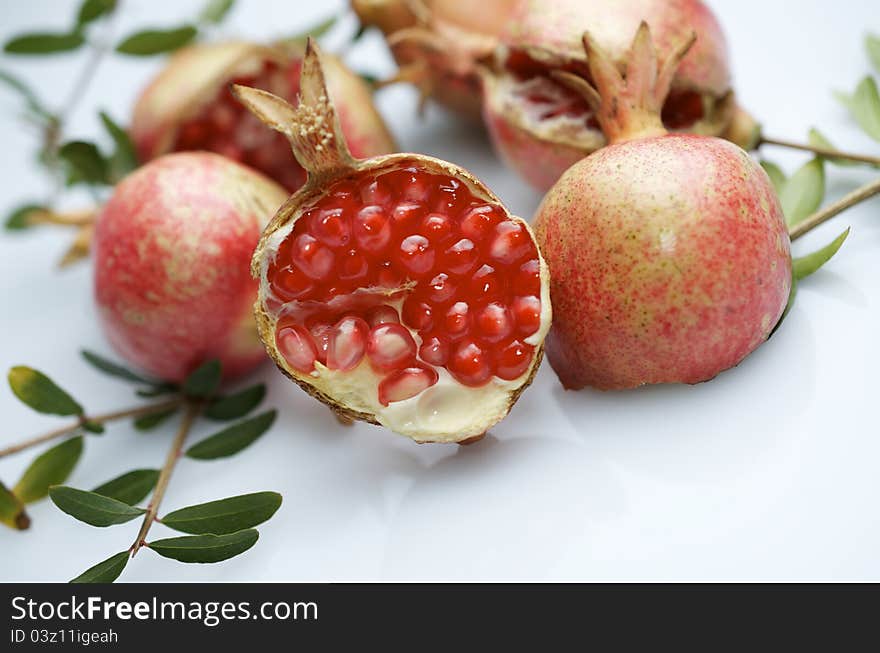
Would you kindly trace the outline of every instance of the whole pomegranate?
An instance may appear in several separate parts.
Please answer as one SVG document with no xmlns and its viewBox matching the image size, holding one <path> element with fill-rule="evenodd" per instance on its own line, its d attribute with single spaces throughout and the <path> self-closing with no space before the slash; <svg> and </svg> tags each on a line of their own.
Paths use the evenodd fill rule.
<svg viewBox="0 0 880 653">
<path fill-rule="evenodd" d="M 243 41 L 194 45 L 175 53 L 160 73 L 145 89 L 135 105 L 130 133 L 140 159 L 145 162 L 169 152 L 197 150 L 212 151 L 259 170 L 292 192 L 305 182 L 306 172 L 290 160 L 289 144 L 282 136 L 269 132 L 235 100 L 229 91 L 230 83 L 244 84 L 269 90 L 293 102 L 297 97 L 302 50 L 294 46 L 266 46 Z M 343 132 L 353 151 L 361 157 L 395 152 L 395 143 L 373 104 L 369 87 L 337 59 L 328 57 L 327 70 L 329 92 L 338 104 Z"/>
<path fill-rule="evenodd" d="M 594 88 L 577 75 L 558 76 L 584 95 L 611 144 L 572 166 L 546 195 L 536 214 L 535 232 L 550 267 L 555 319 L 547 340 L 547 356 L 565 388 L 623 389 L 646 384 L 673 382 L 695 383 L 706 380 L 737 364 L 766 339 L 784 311 L 791 284 L 789 240 L 778 199 L 765 172 L 740 147 L 719 138 L 667 133 L 659 117 L 673 79 L 675 68 L 692 41 L 679 42 L 668 59 L 658 66 L 648 27 L 641 24 L 622 75 L 613 54 L 604 52 L 593 38 L 584 37 Z"/>
<path fill-rule="evenodd" d="M 311 41 L 303 64 L 300 105 L 296 109 L 273 94 L 236 86 L 237 96 L 269 126 L 287 135 L 302 166 L 310 172 L 307 184 L 284 204 L 263 233 L 253 260 L 253 272 L 260 282 L 257 318 L 260 335 L 279 368 L 306 391 L 331 406 L 341 416 L 380 424 L 420 442 L 464 442 L 480 436 L 505 415 L 536 372 L 550 320 L 548 275 L 527 223 L 511 215 L 483 184 L 457 165 L 417 154 L 395 154 L 357 161 L 350 156 L 327 95 L 318 53 Z"/>
<path fill-rule="evenodd" d="M 663 123 L 669 130 L 716 136 L 724 135 L 737 114 L 737 128 L 729 136 L 741 139 L 740 146 L 752 147 L 757 128 L 747 113 L 737 109 L 731 85 L 726 41 L 716 18 L 700 0 L 616 0 L 612 4 L 601 0 L 517 0 L 500 38 L 505 45 L 497 50 L 493 71 L 484 75 L 484 118 L 497 151 L 505 162 L 536 188 L 545 192 L 567 168 L 606 143 L 596 116 L 589 104 L 578 94 L 556 80 L 552 72 L 561 70 L 593 82 L 581 45 L 581 36 L 586 29 L 607 53 L 612 64 L 622 69 L 628 52 L 630 38 L 642 20 L 649 24 L 661 49 L 695 31 L 699 38 L 681 64 L 662 110 Z"/>
<path fill-rule="evenodd" d="M 95 294 L 101 323 L 113 347 L 128 361 L 157 377 L 170 381 L 181 381 L 192 370 L 207 359 L 220 358 L 226 378 L 243 374 L 265 359 L 265 353 L 257 335 L 252 310 L 258 287 L 249 274 L 249 263 L 263 226 L 288 195 L 281 187 L 259 173 L 220 156 L 205 152 L 169 154 L 144 165 L 118 184 L 98 219 L 94 238 Z"/>
<path fill-rule="evenodd" d="M 478 62 L 490 58 L 515 0 L 483 0 L 477 3 L 461 0 L 352 0 L 351 5 L 363 25 L 378 27 L 385 35 L 400 70 L 395 80 L 408 81 L 418 86 L 424 98 L 430 97 L 442 105 L 463 116 L 480 119 L 482 86 L 477 69 Z"/>
</svg>

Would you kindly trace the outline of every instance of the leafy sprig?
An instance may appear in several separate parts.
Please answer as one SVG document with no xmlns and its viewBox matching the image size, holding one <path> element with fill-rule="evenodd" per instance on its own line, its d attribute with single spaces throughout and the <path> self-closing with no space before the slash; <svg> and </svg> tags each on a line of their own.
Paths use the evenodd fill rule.
<svg viewBox="0 0 880 653">
<path fill-rule="evenodd" d="M 141 525 L 130 548 L 101 562 L 76 577 L 72 582 L 113 582 L 140 548 L 148 548 L 160 555 L 184 562 L 217 562 L 242 553 L 255 544 L 259 536 L 254 528 L 268 519 L 280 508 L 281 495 L 271 491 L 235 496 L 177 509 L 159 517 L 159 512 L 174 469 L 181 456 L 205 462 L 234 455 L 255 442 L 273 425 L 277 411 L 271 410 L 249 417 L 265 397 L 265 385 L 257 384 L 229 394 L 220 393 L 222 370 L 219 361 L 211 360 L 198 367 L 180 384 L 172 384 L 145 376 L 93 352 L 83 351 L 83 358 L 100 372 L 135 385 L 140 396 L 163 395 L 162 401 L 102 414 L 89 415 L 81 403 L 44 373 L 24 365 L 11 368 L 8 377 L 12 391 L 22 402 L 39 413 L 76 418 L 72 423 L 0 450 L 0 458 L 58 439 L 63 440 L 35 457 L 11 490 L 0 482 L 0 523 L 22 531 L 31 525 L 25 506 L 48 496 L 62 512 L 95 527 L 110 527 L 141 518 Z M 162 468 L 138 468 L 121 474 L 88 490 L 64 485 L 84 452 L 86 435 L 103 433 L 105 424 L 130 417 L 138 430 L 153 430 L 182 410 L 182 415 Z M 213 422 L 239 420 L 186 448 L 186 440 L 195 422 L 202 417 Z M 147 538 L 155 522 L 189 535 L 151 541 Z M 139 505 L 151 494 L 146 506 Z"/>
</svg>

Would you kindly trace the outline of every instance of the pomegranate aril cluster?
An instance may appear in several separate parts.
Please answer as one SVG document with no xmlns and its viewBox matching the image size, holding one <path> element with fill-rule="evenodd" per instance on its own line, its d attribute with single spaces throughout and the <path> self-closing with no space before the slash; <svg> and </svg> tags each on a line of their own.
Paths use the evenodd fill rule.
<svg viewBox="0 0 880 653">
<path fill-rule="evenodd" d="M 474 196 L 459 180 L 412 167 L 335 183 L 315 205 L 305 210 L 279 248 L 268 269 L 268 281 L 280 316 L 276 336 L 278 349 L 293 368 L 304 373 L 312 372 L 316 360 L 334 370 L 349 371 L 366 358 L 372 370 L 381 377 L 378 396 L 383 405 L 411 397 L 438 381 L 436 368 L 443 367 L 462 384 L 481 387 L 493 378 L 516 380 L 527 370 L 534 356 L 534 347 L 524 342 L 541 327 L 540 270 L 537 249 L 524 225 L 508 218 L 501 207 Z"/>
<path fill-rule="evenodd" d="M 172 151 L 204 150 L 214 152 L 258 170 L 279 183 L 292 193 L 306 182 L 306 173 L 292 157 L 288 140 L 282 135 L 269 130 L 244 107 L 232 94 L 230 90 L 232 83 L 264 89 L 282 96 L 289 101 L 295 102 L 299 87 L 300 61 L 295 61 L 284 68 L 275 61 L 265 60 L 257 74 L 235 78 L 225 83 L 212 101 L 206 102 L 203 111 L 180 125 Z"/>
</svg>

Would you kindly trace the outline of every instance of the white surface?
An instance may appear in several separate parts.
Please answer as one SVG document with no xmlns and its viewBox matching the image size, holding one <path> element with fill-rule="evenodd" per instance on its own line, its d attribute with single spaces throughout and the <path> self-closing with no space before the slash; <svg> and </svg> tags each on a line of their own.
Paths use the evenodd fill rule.
<svg viewBox="0 0 880 653">
<path fill-rule="evenodd" d="M 880 208 L 877 201 L 857 208 L 797 244 L 796 253 L 828 241 L 849 223 L 854 227 L 848 242 L 828 267 L 803 284 L 796 307 L 776 336 L 735 369 L 697 387 L 653 387 L 627 393 L 563 392 L 548 364 L 512 412 L 482 443 L 470 447 L 420 446 L 369 425 L 340 428 L 326 410 L 266 365 L 257 376 L 270 384 L 267 404 L 281 407 L 280 420 L 260 442 L 233 459 L 209 463 L 181 460 L 166 497 L 165 510 L 248 491 L 279 490 L 285 502 L 249 553 L 218 565 L 183 565 L 144 551 L 125 569 L 124 581 L 516 580 L 637 580 L 880 579 L 880 473 L 880 441 L 876 410 L 880 290 L 876 264 L 880 238 Z M 832 88 L 851 89 L 870 68 L 861 43 L 865 29 L 880 32 L 875 0 L 791 3 L 785 0 L 710 1 L 729 35 L 739 96 L 776 137 L 802 139 L 811 124 L 819 127 L 842 147 L 877 153 L 880 147 L 861 133 L 831 96 Z M 68 234 L 47 229 L 19 237 L 0 235 L 0 295 L 4 304 L 0 368 L 25 363 L 47 371 L 95 412 L 132 404 L 131 391 L 89 368 L 76 354 L 80 346 L 111 354 L 95 323 L 88 264 L 60 273 L 51 266 L 67 244 Z M 0 529 L 0 580 L 66 580 L 131 543 L 137 523 L 99 530 L 75 521 L 45 502 L 29 508 L 35 524 L 27 534 Z M 480 131 L 461 126 L 434 108 L 419 122 L 411 89 L 395 88 L 381 93 L 380 105 L 403 148 L 452 159 L 476 172 L 519 214 L 530 217 L 540 198 L 497 163 Z M 87 488 L 134 467 L 160 466 L 171 434 L 141 435 L 118 423 L 103 438 L 91 437 L 69 484 Z M 95 83 L 73 118 L 68 134 L 94 138 L 99 132 L 95 109 L 102 106 L 124 120 L 136 91 L 160 62 L 111 57 L 102 64 Z M 17 99 L 0 90 L 1 209 L 43 194 L 46 184 L 29 162 L 36 140 L 16 121 Z M 223 31 L 257 38 L 295 32 L 340 4 L 242 0 Z M 4 2 L 1 39 L 23 30 L 68 26 L 76 2 Z M 81 60 L 2 58 L 0 66 L 30 77 L 45 98 L 60 103 Z M 149 24 L 170 26 L 195 13 L 202 1 L 155 2 L 127 0 L 116 34 Z M 55 427 L 59 420 L 31 413 L 4 388 L 0 393 L 0 445 Z M 349 54 L 372 73 L 389 70 L 389 59 L 374 37 Z M 870 171 L 828 168 L 832 198 L 872 178 Z M 0 477 L 12 484 L 30 455 L 0 460 Z M 774 149 L 767 153 L 790 171 L 806 158 Z M 153 537 L 171 534 L 158 524 Z"/>
</svg>

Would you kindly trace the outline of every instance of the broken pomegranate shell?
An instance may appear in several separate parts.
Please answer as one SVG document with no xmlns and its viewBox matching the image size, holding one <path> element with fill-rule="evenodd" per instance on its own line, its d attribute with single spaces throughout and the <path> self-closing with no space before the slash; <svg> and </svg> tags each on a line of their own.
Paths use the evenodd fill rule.
<svg viewBox="0 0 880 653">
<path fill-rule="evenodd" d="M 289 142 L 282 136 L 268 131 L 236 100 L 229 90 L 230 84 L 240 84 L 265 89 L 296 103 L 303 49 L 294 45 L 269 46 L 246 42 L 225 42 L 190 46 L 176 53 L 140 96 L 134 109 L 130 131 L 139 158 L 145 162 L 169 152 L 202 150 L 215 152 L 262 172 L 292 192 L 305 183 L 306 172 L 291 160 Z M 361 78 L 350 71 L 336 58 L 328 57 L 326 66 L 329 91 L 337 105 L 344 135 L 356 156 L 370 156 L 395 152 L 395 144 L 381 117 L 373 106 L 370 89 Z"/>
<path fill-rule="evenodd" d="M 261 283 L 256 311 L 260 336 L 280 370 L 343 417 L 380 424 L 420 442 L 460 442 L 480 435 L 506 415 L 537 369 L 551 316 L 547 269 L 527 223 L 509 214 L 500 201 L 478 180 L 455 164 L 416 154 L 395 154 L 362 160 L 352 158 L 340 133 L 332 104 L 328 101 L 317 48 L 310 42 L 303 65 L 299 108 L 258 89 L 235 87 L 236 96 L 267 125 L 287 135 L 300 162 L 309 173 L 308 183 L 284 204 L 265 230 L 254 256 L 252 271 Z"/>
</svg>

